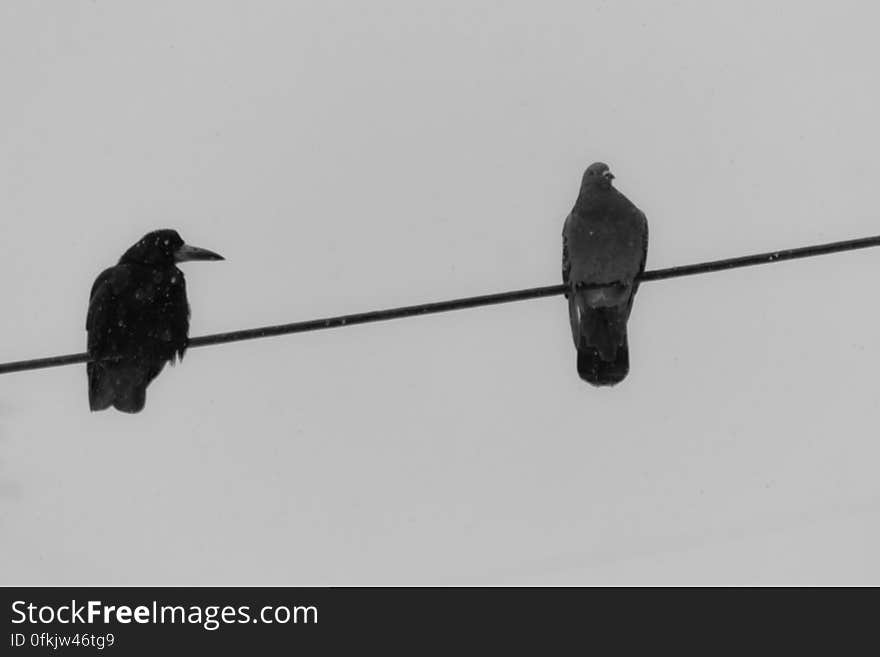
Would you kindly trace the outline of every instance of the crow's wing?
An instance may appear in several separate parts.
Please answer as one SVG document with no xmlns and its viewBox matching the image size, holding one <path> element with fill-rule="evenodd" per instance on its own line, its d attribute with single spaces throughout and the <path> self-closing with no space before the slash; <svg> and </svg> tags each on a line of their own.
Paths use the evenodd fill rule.
<svg viewBox="0 0 880 657">
<path fill-rule="evenodd" d="M 88 333 L 88 339 L 87 346 L 89 355 L 93 358 L 98 358 L 106 356 L 112 353 L 111 345 L 115 343 L 120 329 L 119 298 L 131 284 L 131 276 L 128 268 L 122 265 L 117 265 L 103 271 L 96 279 L 91 290 L 86 322 L 86 329 Z"/>
</svg>

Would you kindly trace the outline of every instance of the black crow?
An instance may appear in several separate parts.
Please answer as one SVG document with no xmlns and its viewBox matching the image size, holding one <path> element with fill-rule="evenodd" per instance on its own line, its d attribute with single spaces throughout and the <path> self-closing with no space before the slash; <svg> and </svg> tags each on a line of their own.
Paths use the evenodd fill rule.
<svg viewBox="0 0 880 657">
<path fill-rule="evenodd" d="M 190 312 L 183 273 L 176 267 L 176 263 L 192 260 L 223 260 L 222 256 L 211 251 L 186 245 L 175 230 L 156 230 L 146 235 L 124 253 L 117 265 L 107 269 L 100 274 L 92 287 L 86 322 L 88 337 L 87 348 L 90 361 L 87 365 L 90 407 L 93 412 L 113 406 L 122 412 L 135 413 L 144 409 L 147 386 L 162 370 L 166 363 L 182 358 L 187 347 Z"/>
<path fill-rule="evenodd" d="M 623 380 L 629 371 L 627 323 L 638 286 L 637 277 L 644 271 L 648 244 L 648 228 L 646 215 L 612 186 L 613 176 L 605 163 L 597 162 L 589 166 L 583 176 L 579 196 L 565 222 L 563 232 L 563 282 L 570 287 L 567 292 L 572 335 L 577 351 L 577 371 L 582 379 L 596 386 L 613 385 Z"/>
</svg>

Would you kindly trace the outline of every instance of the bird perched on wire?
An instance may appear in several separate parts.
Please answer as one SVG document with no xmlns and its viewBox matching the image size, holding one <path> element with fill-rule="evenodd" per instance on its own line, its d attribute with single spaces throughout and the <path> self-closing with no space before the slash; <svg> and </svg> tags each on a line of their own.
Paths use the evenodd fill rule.
<svg viewBox="0 0 880 657">
<path fill-rule="evenodd" d="M 583 176 L 579 195 L 563 227 L 563 281 L 566 285 L 572 336 L 577 352 L 577 372 L 582 379 L 596 386 L 614 385 L 623 380 L 629 371 L 629 355 L 627 335 L 627 323 L 638 286 L 638 278 L 645 268 L 648 240 L 648 226 L 645 214 L 613 187 L 614 177 L 605 163 L 597 162 L 588 167 Z"/>
<path fill-rule="evenodd" d="M 148 233 L 122 255 L 118 264 L 103 271 L 97 278 L 92 287 L 86 322 L 88 335 L 87 348 L 90 361 L 87 368 L 90 407 L 93 412 L 113 407 L 122 412 L 135 413 L 144 409 L 147 387 L 168 363 L 182 358 L 187 347 L 190 312 L 183 273 L 175 264 L 195 260 L 224 260 L 222 256 L 211 251 L 185 244 L 176 231 L 165 229 Z"/>
</svg>

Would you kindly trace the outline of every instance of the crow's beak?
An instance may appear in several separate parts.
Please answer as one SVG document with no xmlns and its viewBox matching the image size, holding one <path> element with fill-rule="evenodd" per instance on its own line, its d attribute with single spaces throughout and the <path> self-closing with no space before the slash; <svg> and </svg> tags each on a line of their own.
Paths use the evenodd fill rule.
<svg viewBox="0 0 880 657">
<path fill-rule="evenodd" d="M 221 261 L 225 259 L 222 256 L 209 250 L 184 244 L 175 253 L 175 261 L 180 262 L 201 260 L 204 261 Z"/>
</svg>

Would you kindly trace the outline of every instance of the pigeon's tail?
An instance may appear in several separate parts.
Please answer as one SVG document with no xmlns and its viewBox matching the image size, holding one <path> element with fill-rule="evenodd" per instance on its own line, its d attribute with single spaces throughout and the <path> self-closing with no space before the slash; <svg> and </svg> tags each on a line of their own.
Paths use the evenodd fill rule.
<svg viewBox="0 0 880 657">
<path fill-rule="evenodd" d="M 582 379 L 595 386 L 608 386 L 617 384 L 627 376 L 629 369 L 629 357 L 626 325 L 632 304 L 632 290 L 623 286 L 614 286 L 609 288 L 598 288 L 576 291 L 570 298 L 570 316 L 573 340 L 577 350 L 577 372 Z"/>
<path fill-rule="evenodd" d="M 89 384 L 89 401 L 91 411 L 97 411 L 104 410 L 112 406 L 120 411 L 128 413 L 137 413 L 144 409 L 146 397 L 146 389 L 151 379 L 146 376 L 142 368 L 128 364 L 91 362 L 86 365 Z"/>
<path fill-rule="evenodd" d="M 603 359 L 598 350 L 594 347 L 584 345 L 577 350 L 577 370 L 580 377 L 585 381 L 595 386 L 612 386 L 624 380 L 629 371 L 629 362 L 628 345 L 624 336 L 624 343 L 617 348 L 614 360 L 610 361 Z"/>
</svg>

